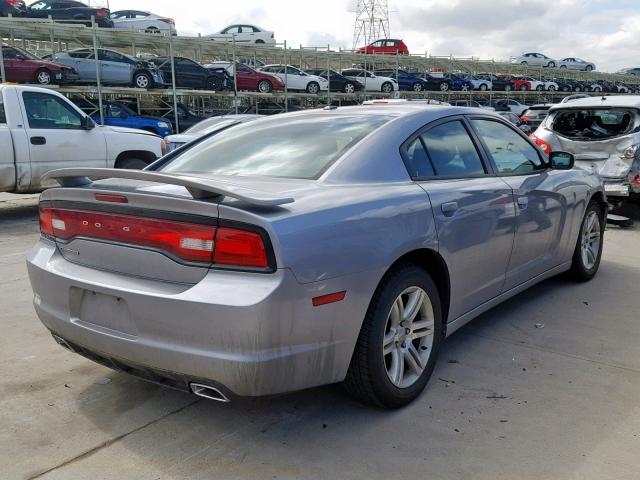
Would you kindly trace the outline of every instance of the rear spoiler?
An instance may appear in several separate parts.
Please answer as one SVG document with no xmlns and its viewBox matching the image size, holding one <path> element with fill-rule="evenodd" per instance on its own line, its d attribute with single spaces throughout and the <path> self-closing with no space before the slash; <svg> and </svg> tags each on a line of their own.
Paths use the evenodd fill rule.
<svg viewBox="0 0 640 480">
<path fill-rule="evenodd" d="M 181 175 L 167 174 L 149 171 L 101 168 L 65 168 L 48 172 L 43 176 L 43 180 L 56 180 L 63 187 L 78 187 L 87 186 L 93 183 L 91 179 L 109 179 L 113 178 L 144 181 L 185 187 L 194 199 L 206 199 L 221 196 L 226 196 L 259 206 L 276 206 L 295 202 L 293 198 L 274 194 L 245 187 L 235 184 L 224 179 L 205 179 Z"/>
</svg>

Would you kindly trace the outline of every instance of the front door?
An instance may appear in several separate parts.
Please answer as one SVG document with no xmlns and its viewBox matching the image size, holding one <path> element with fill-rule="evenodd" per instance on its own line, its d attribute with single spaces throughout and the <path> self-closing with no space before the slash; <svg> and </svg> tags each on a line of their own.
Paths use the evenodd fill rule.
<svg viewBox="0 0 640 480">
<path fill-rule="evenodd" d="M 81 123 L 83 116 L 63 99 L 49 93 L 30 91 L 24 91 L 21 100 L 27 116 L 27 131 L 30 151 L 31 173 L 31 190 L 50 185 L 41 185 L 41 177 L 48 171 L 60 168 L 73 167 L 108 167 L 105 138 L 100 128 L 86 130 L 81 127 Z"/>
<path fill-rule="evenodd" d="M 559 265 L 570 248 L 571 231 L 574 215 L 572 208 L 575 204 L 574 195 L 580 191 L 571 181 L 571 172 L 550 170 L 539 152 L 520 132 L 499 120 L 486 118 L 473 118 L 471 122 L 493 162 L 497 173 L 512 189 L 515 197 L 517 226 L 513 250 L 507 273 L 504 290 L 509 290 Z"/>
<path fill-rule="evenodd" d="M 452 321 L 497 296 L 501 293 L 514 238 L 515 226 L 515 207 L 511 189 L 499 178 L 493 176 L 476 138 L 471 133 L 470 127 L 462 117 L 456 117 L 429 126 L 410 142 L 403 152 L 412 177 L 416 179 L 428 194 L 431 202 L 438 235 L 439 251 L 449 267 L 451 283 L 451 308 L 448 320 Z"/>
</svg>

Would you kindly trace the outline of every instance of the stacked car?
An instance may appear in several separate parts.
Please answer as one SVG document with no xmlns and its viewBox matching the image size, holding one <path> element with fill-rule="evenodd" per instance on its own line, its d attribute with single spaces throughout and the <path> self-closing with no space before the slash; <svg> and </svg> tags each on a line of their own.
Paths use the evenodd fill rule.
<svg viewBox="0 0 640 480">
<path fill-rule="evenodd" d="M 2 46 L 2 50 L 6 80 L 10 82 L 19 82 L 34 83 L 42 85 L 46 85 L 67 83 L 78 79 L 77 70 L 58 61 L 50 61 L 42 59 L 32 54 L 27 51 L 16 47 Z"/>
<path fill-rule="evenodd" d="M 342 75 L 351 80 L 356 81 L 362 84 L 364 91 L 390 93 L 399 90 L 399 85 L 395 78 L 384 76 L 379 76 L 369 71 L 362 69 L 352 68 L 354 69 L 346 69 L 341 71 Z"/>
</svg>

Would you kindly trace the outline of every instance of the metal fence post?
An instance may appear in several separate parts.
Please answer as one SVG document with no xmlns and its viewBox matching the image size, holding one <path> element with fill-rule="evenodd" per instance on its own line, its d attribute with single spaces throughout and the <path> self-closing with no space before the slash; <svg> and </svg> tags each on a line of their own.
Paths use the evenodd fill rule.
<svg viewBox="0 0 640 480">
<path fill-rule="evenodd" d="M 176 126 L 176 133 L 180 133 L 179 116 L 178 117 L 177 94 L 176 80 L 175 69 L 175 61 L 173 48 L 172 35 L 169 35 L 169 53 L 171 69 L 172 81 L 173 104 L 174 112 L 174 118 Z"/>
<path fill-rule="evenodd" d="M 91 18 L 91 25 L 93 37 L 93 47 L 95 66 L 96 72 L 96 76 L 98 99 L 98 103 L 100 118 L 100 124 L 104 126 L 104 115 L 102 97 L 101 75 L 101 71 L 99 58 L 98 51 L 98 43 L 96 25 L 94 15 Z"/>
<path fill-rule="evenodd" d="M 233 62 L 233 71 L 234 93 L 234 106 L 235 114 L 238 115 L 238 100 L 237 79 L 237 75 L 236 46 L 236 36 L 235 32 L 232 36 L 232 40 L 233 44 L 232 46 Z"/>
<path fill-rule="evenodd" d="M 284 44 L 284 82 L 285 86 L 284 90 L 285 100 L 285 112 L 288 112 L 288 99 L 287 72 L 288 68 L 287 67 L 287 42 L 285 39 Z"/>
<path fill-rule="evenodd" d="M 328 43 L 327 48 L 327 78 L 328 82 L 327 101 L 327 106 L 331 106 L 331 79 L 330 58 L 330 46 Z"/>
<path fill-rule="evenodd" d="M 0 34 L 0 82 L 6 82 L 4 59 L 3 51 L 4 43 L 2 38 L 2 34 Z"/>
</svg>

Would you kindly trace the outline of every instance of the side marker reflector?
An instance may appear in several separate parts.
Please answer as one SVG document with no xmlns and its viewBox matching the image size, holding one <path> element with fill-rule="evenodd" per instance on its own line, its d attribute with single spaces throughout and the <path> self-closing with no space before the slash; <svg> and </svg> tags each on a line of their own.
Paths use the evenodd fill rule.
<svg viewBox="0 0 640 480">
<path fill-rule="evenodd" d="M 311 300 L 314 307 L 328 304 L 338 302 L 344 300 L 346 295 L 346 291 L 338 292 L 321 296 L 315 297 Z"/>
</svg>

